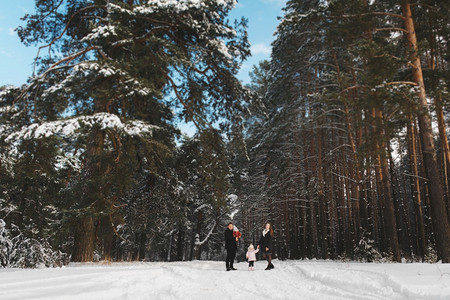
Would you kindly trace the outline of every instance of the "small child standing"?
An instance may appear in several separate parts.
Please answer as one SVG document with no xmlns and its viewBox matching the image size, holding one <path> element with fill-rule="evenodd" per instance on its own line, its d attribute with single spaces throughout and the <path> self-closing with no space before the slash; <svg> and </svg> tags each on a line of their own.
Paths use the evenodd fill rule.
<svg viewBox="0 0 450 300">
<path fill-rule="evenodd" d="M 246 259 L 247 257 L 249 264 L 249 268 L 248 266 L 249 271 L 254 271 L 254 263 L 256 260 L 256 253 L 259 252 L 259 249 L 255 250 L 253 244 L 250 244 L 250 245 L 246 254 Z"/>
</svg>

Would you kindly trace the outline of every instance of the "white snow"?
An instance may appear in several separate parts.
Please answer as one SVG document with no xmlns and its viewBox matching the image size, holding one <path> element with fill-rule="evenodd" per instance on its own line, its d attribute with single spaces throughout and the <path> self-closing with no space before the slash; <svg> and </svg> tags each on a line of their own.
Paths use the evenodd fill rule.
<svg viewBox="0 0 450 300">
<path fill-rule="evenodd" d="M 74 135 L 83 126 L 91 127 L 98 124 L 102 130 L 108 129 L 109 128 L 124 132 L 129 135 L 134 136 L 144 134 L 152 134 L 153 131 L 159 129 L 159 127 L 154 125 L 148 124 L 138 120 L 131 120 L 123 123 L 117 115 L 106 113 L 97 113 L 90 116 L 83 116 L 67 119 L 25 126 L 18 131 L 11 134 L 4 140 L 8 142 L 16 141 L 22 139 L 39 138 L 48 137 L 52 135 L 60 134 L 66 136 Z"/>
<path fill-rule="evenodd" d="M 111 35 L 117 36 L 115 35 L 117 35 L 115 27 L 110 25 L 105 25 L 93 29 L 92 31 L 93 32 L 89 34 L 81 40 L 83 42 L 95 40 L 99 39 L 101 37 L 107 37 Z"/>
<path fill-rule="evenodd" d="M 174 9 L 178 13 L 192 9 L 202 9 L 205 5 L 204 0 L 152 0 L 148 2 L 148 6 L 139 6 L 133 9 L 136 13 L 146 14 L 153 13 L 160 10 L 166 10 L 170 8 Z"/>
<path fill-rule="evenodd" d="M 212 47 L 213 48 L 217 49 L 224 57 L 230 60 L 232 59 L 232 57 L 230 53 L 229 54 L 228 49 L 223 40 L 211 39 L 209 42 Z"/>
<path fill-rule="evenodd" d="M 235 264 L 237 271 L 225 271 L 225 262 L 199 261 L 188 262 L 152 263 L 71 264 L 67 267 L 54 269 L 0 269 L 0 299 L 122 299 L 364 299 L 450 299 L 450 264 L 370 264 L 324 261 L 274 261 L 275 270 L 264 271 L 266 263 L 262 261 L 255 262 L 256 271 L 248 271 L 246 262 Z"/>
</svg>

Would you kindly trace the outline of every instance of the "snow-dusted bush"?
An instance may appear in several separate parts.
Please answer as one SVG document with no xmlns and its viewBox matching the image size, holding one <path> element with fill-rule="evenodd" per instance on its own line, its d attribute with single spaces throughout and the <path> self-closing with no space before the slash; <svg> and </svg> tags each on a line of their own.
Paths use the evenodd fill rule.
<svg viewBox="0 0 450 300">
<path fill-rule="evenodd" d="M 357 246 L 354 249 L 354 254 L 355 258 L 357 261 L 366 262 L 379 262 L 382 258 L 382 256 L 377 249 L 376 249 L 374 240 L 370 238 L 370 233 L 366 232 L 363 232 L 362 237 L 359 242 Z"/>
<path fill-rule="evenodd" d="M 10 234 L 3 219 L 0 219 L 0 263 L 2 267 L 5 267 L 9 265 L 9 260 L 11 250 L 12 252 L 13 244 Z"/>
<path fill-rule="evenodd" d="M 383 263 L 392 263 L 396 262 L 394 255 L 391 249 L 389 249 L 388 253 L 384 252 L 381 254 L 381 258 L 378 260 L 376 260 L 376 262 Z"/>
<path fill-rule="evenodd" d="M 427 253 L 424 257 L 424 261 L 430 263 L 435 263 L 437 262 L 439 258 L 438 257 L 437 252 L 434 246 L 435 245 L 430 244 L 427 249 Z"/>
<path fill-rule="evenodd" d="M 7 229 L 4 220 L 0 219 L 0 260 L 2 267 L 30 268 L 47 267 L 61 267 L 69 262 L 69 256 L 61 251 L 55 251 L 47 241 L 40 241 L 34 238 L 30 238 L 23 235 L 17 227 L 14 227 L 14 233 Z"/>
<path fill-rule="evenodd" d="M 46 241 L 42 242 L 32 238 L 20 238 L 15 245 L 14 249 L 11 255 L 11 267 L 26 268 L 53 267 L 60 267 L 63 265 L 68 263 L 68 256 L 60 251 L 54 251 L 51 247 Z"/>
</svg>

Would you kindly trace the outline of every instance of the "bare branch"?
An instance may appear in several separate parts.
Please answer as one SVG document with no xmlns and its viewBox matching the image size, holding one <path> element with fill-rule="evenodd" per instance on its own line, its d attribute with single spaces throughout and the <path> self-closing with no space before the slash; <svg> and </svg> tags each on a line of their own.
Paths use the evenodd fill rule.
<svg viewBox="0 0 450 300">
<path fill-rule="evenodd" d="M 341 94 L 347 92 L 351 90 L 357 89 L 361 88 L 366 89 L 369 87 L 366 85 L 354 85 L 356 86 L 352 86 L 345 89 L 341 91 Z"/>
<path fill-rule="evenodd" d="M 198 247 L 202 246 L 205 242 L 206 243 L 213 233 L 217 225 L 217 223 L 215 220 L 214 223 L 212 227 L 210 229 L 208 233 L 205 238 L 201 241 L 200 240 L 198 234 L 196 235 L 195 246 Z"/>
<path fill-rule="evenodd" d="M 402 59 L 393 55 L 385 54 L 382 55 L 374 56 L 374 58 L 387 57 L 393 58 L 397 60 L 401 60 Z M 406 63 L 411 67 L 415 68 L 415 66 L 410 62 Z"/>
<path fill-rule="evenodd" d="M 408 31 L 406 29 L 395 27 L 388 27 L 384 28 L 377 28 L 373 30 L 377 32 L 380 31 L 399 31 L 407 33 Z"/>
<path fill-rule="evenodd" d="M 346 18 L 351 18 L 364 16 L 371 15 L 391 16 L 394 17 L 399 18 L 403 20 L 405 20 L 405 17 L 401 15 L 397 14 L 382 12 L 369 12 L 371 13 L 358 14 L 348 15 L 332 16 L 328 16 L 333 19 Z"/>
<path fill-rule="evenodd" d="M 415 86 L 419 85 L 415 82 L 407 81 L 394 81 L 396 82 L 391 82 L 384 84 L 387 85 L 411 85 Z"/>
<path fill-rule="evenodd" d="M 51 46 L 52 45 L 64 35 L 72 21 L 74 17 L 80 13 L 89 9 L 103 7 L 103 6 L 96 5 L 92 5 L 81 9 L 72 15 L 68 22 L 67 23 L 64 29 L 59 36 L 55 37 L 51 42 L 45 45 L 39 47 L 35 60 L 33 68 L 33 75 L 34 77 L 37 60 L 39 56 L 41 49 L 43 49 Z"/>
<path fill-rule="evenodd" d="M 74 60 L 76 58 L 92 50 L 96 50 L 100 48 L 97 46 L 92 46 L 87 48 L 86 48 L 79 52 L 75 53 L 60 60 L 52 65 L 43 73 L 39 76 L 39 79 L 43 79 L 44 78 L 58 66 L 66 62 L 67 62 L 67 64 Z"/>
<path fill-rule="evenodd" d="M 197 129 L 201 130 L 202 127 L 200 125 L 196 120 L 194 112 L 191 109 L 185 102 L 181 96 L 175 83 L 171 77 L 165 72 L 161 70 L 163 72 L 163 76 L 169 81 L 175 94 L 177 98 L 186 110 L 187 110 L 191 117 L 191 119 L 196 127 L 197 127 Z"/>
</svg>

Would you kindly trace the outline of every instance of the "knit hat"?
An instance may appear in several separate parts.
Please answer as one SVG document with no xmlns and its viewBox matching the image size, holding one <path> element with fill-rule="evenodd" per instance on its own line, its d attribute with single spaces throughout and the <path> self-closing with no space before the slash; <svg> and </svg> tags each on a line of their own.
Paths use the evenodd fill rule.
<svg viewBox="0 0 450 300">
<path fill-rule="evenodd" d="M 248 250 L 254 250 L 254 248 L 253 244 L 250 244 L 248 248 Z"/>
</svg>

